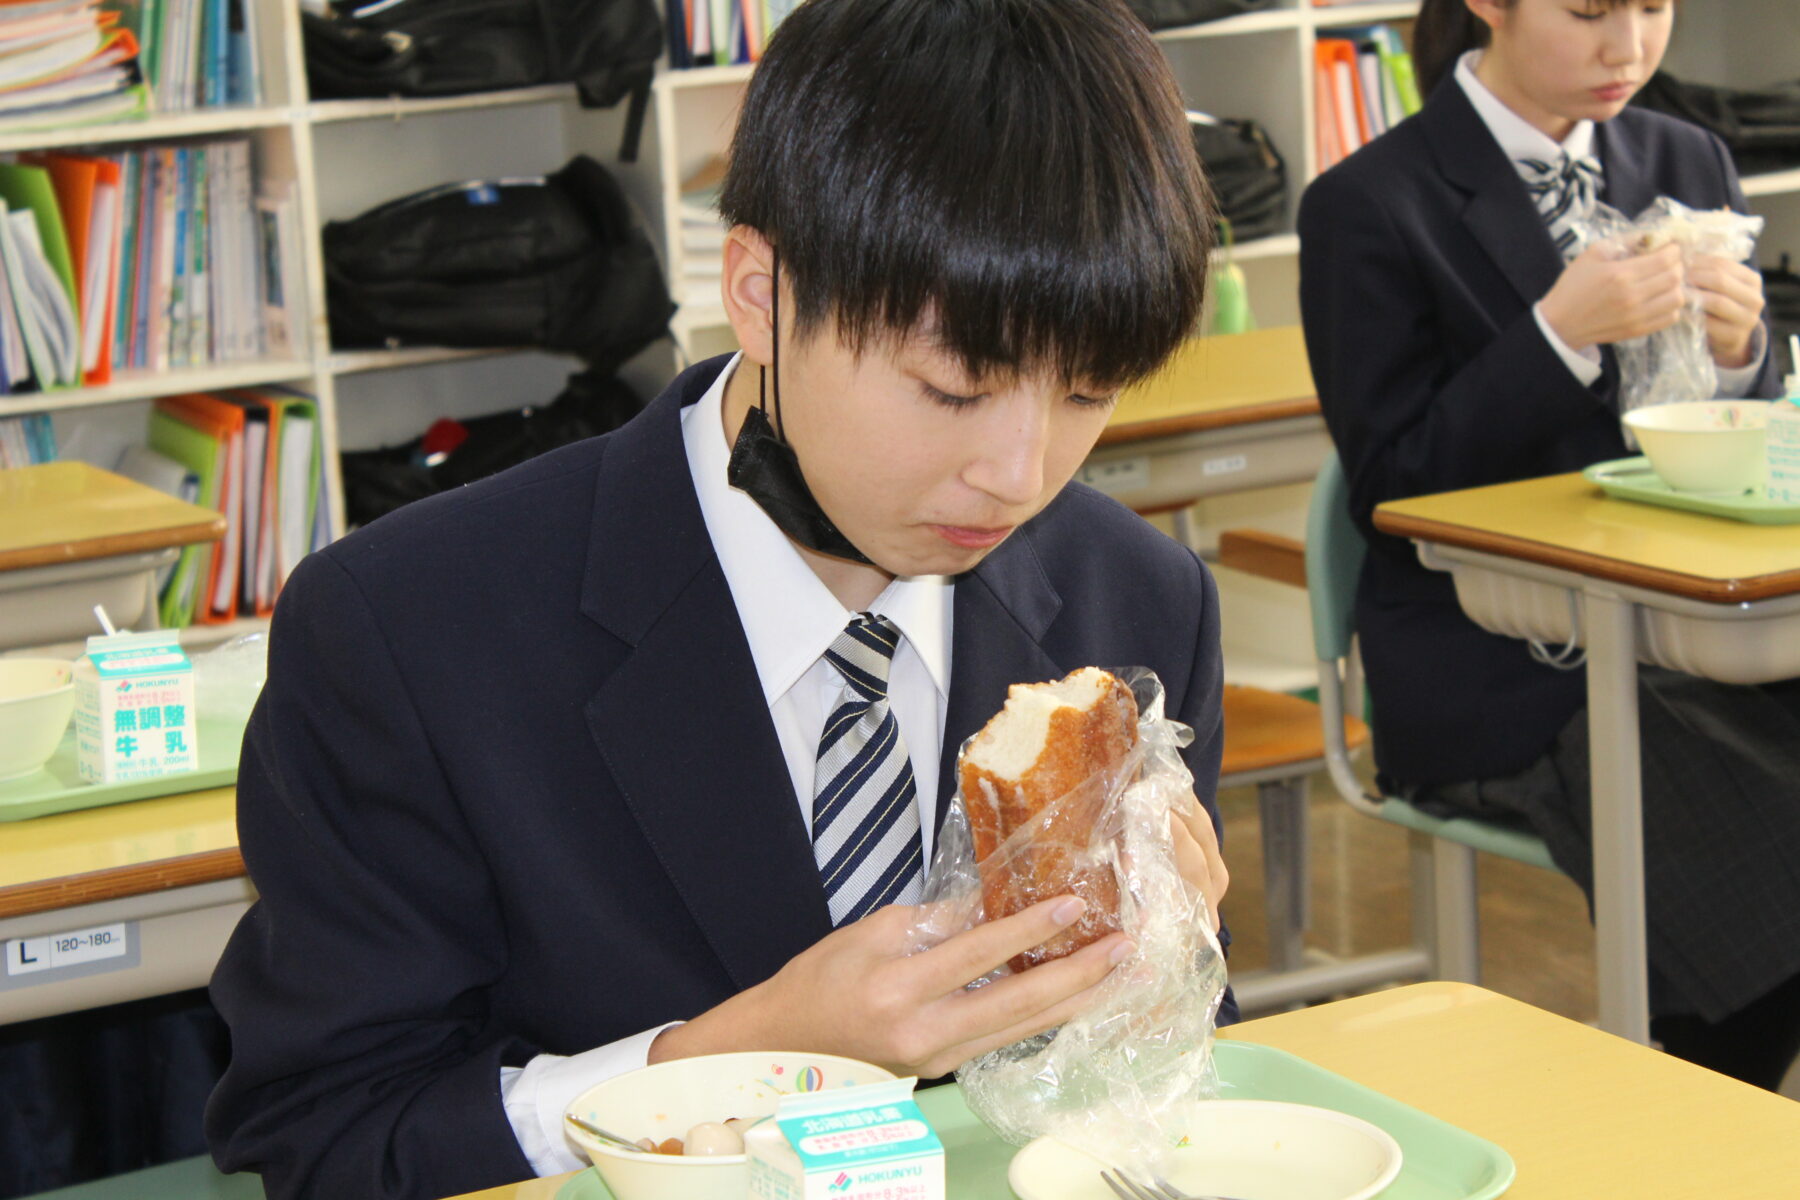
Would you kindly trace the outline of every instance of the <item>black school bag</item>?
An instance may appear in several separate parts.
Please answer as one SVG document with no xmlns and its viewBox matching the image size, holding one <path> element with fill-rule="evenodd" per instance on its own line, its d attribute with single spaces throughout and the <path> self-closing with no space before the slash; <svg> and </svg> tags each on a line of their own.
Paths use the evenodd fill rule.
<svg viewBox="0 0 1800 1200">
<path fill-rule="evenodd" d="M 607 375 L 666 331 L 673 308 L 656 252 L 628 200 L 610 174 L 590 157 L 578 156 L 552 176 L 447 184 L 386 203 L 351 220 L 329 222 L 322 233 L 331 342 L 338 348 L 420 345 L 542 348 L 576 355 Z"/>
<path fill-rule="evenodd" d="M 302 12 L 308 83 L 314 99 L 400 96 L 431 97 L 566 82 L 574 83 L 585 107 L 610 107 L 628 96 L 632 98 L 622 158 L 633 160 L 656 64 L 664 45 L 657 0 L 356 0 L 335 0 L 329 17 Z"/>
<path fill-rule="evenodd" d="M 1273 0 L 1127 0 L 1128 6 L 1153 30 L 1194 25 L 1269 7 Z"/>
<path fill-rule="evenodd" d="M 1288 191 L 1284 160 L 1262 127 L 1249 119 L 1216 118 L 1190 112 L 1190 128 L 1194 143 L 1211 185 L 1220 216 L 1230 223 L 1236 242 L 1274 235 L 1283 231 L 1287 219 Z"/>
<path fill-rule="evenodd" d="M 1800 80 L 1775 84 L 1763 89 L 1736 89 L 1683 81 L 1659 70 L 1634 98 L 1633 104 L 1689 121 L 1715 133 L 1725 142 L 1741 175 L 1784 170 L 1800 164 Z"/>
</svg>

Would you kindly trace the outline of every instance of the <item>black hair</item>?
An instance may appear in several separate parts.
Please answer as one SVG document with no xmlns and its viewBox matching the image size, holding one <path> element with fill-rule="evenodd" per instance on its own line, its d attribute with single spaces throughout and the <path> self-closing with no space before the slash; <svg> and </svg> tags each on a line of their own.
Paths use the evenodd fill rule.
<svg viewBox="0 0 1800 1200">
<path fill-rule="evenodd" d="M 1414 28 L 1412 49 L 1415 77 L 1422 95 L 1429 96 L 1441 82 L 1453 73 L 1457 60 L 1469 50 L 1485 47 L 1491 38 L 1489 28 L 1469 10 L 1464 0 L 1423 0 Z M 1590 9 L 1611 9 L 1643 0 L 1585 0 Z M 1501 0 L 1502 7 L 1511 8 L 1518 0 Z"/>
<path fill-rule="evenodd" d="M 807 0 L 777 28 L 753 77 L 733 139 L 720 207 L 727 222 L 756 229 L 773 244 L 793 293 L 795 335 L 808 336 L 832 317 L 845 344 L 859 351 L 874 342 L 927 330 L 976 377 L 1054 370 L 1060 378 L 1121 385 L 1153 373 L 1195 328 L 1203 299 L 1215 218 L 1176 88 L 1161 50 L 1121 0 Z"/>
</svg>

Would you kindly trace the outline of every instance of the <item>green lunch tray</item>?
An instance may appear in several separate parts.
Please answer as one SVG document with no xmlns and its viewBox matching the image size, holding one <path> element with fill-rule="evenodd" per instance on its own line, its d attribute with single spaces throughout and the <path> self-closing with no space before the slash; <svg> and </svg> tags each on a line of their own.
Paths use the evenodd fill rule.
<svg viewBox="0 0 1800 1200">
<path fill-rule="evenodd" d="M 1800 523 L 1800 505 L 1770 502 L 1762 485 L 1736 496 L 1717 496 L 1678 492 L 1671 488 L 1654 473 L 1647 457 L 1638 456 L 1593 464 L 1583 471 L 1583 476 L 1612 497 L 1728 518 L 1749 523 L 1774 525 Z"/>
<path fill-rule="evenodd" d="M 1278 1049 L 1250 1042 L 1219 1040 L 1214 1048 L 1223 1098 L 1274 1100 L 1309 1104 L 1360 1117 L 1387 1131 L 1401 1146 L 1404 1163 L 1395 1181 L 1381 1193 L 1381 1200 L 1489 1200 L 1504 1193 L 1514 1180 L 1514 1162 L 1503 1149 L 1459 1128 Z M 918 1092 L 918 1104 L 946 1147 L 947 1200 L 1004 1200 L 1011 1195 L 1006 1170 L 1017 1149 L 996 1137 L 966 1108 L 960 1089 L 952 1085 Z M 558 1191 L 555 1200 L 614 1200 L 595 1170 L 590 1168 L 577 1174 Z"/>
<path fill-rule="evenodd" d="M 79 776 L 73 722 L 46 766 L 28 775 L 0 783 L 0 823 L 93 807 L 234 784 L 246 718 L 241 716 L 222 719 L 200 718 L 198 726 L 199 762 L 195 771 L 137 781 L 101 785 L 84 783 Z"/>
</svg>

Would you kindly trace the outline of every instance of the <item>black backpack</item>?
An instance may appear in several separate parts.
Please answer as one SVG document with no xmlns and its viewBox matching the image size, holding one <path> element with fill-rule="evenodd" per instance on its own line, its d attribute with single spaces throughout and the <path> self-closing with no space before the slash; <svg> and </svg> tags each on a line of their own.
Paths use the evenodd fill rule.
<svg viewBox="0 0 1800 1200">
<path fill-rule="evenodd" d="M 339 348 L 417 345 L 542 348 L 573 354 L 607 375 L 665 332 L 674 309 L 656 253 L 634 210 L 610 174 L 590 157 L 579 156 L 548 177 L 447 184 L 389 202 L 350 220 L 327 223 L 322 234 L 331 342 Z"/>
<path fill-rule="evenodd" d="M 1636 105 L 1689 121 L 1715 133 L 1725 142 L 1741 175 L 1783 170 L 1800 164 L 1800 80 L 1757 90 L 1727 88 L 1683 81 L 1659 70 L 1632 100 Z"/>
<path fill-rule="evenodd" d="M 402 96 L 429 97 L 565 82 L 574 82 L 585 107 L 609 107 L 629 96 L 632 100 L 621 157 L 633 161 L 663 36 L 656 0 L 391 0 L 387 3 L 335 0 L 332 16 L 302 13 L 308 82 L 314 99 Z"/>
<path fill-rule="evenodd" d="M 1273 0 L 1127 0 L 1128 6 L 1153 30 L 1198 24 L 1268 7 Z"/>
<path fill-rule="evenodd" d="M 560 446 L 616 429 L 631 419 L 643 406 L 638 396 L 620 380 L 590 371 L 571 376 L 563 393 L 549 404 L 456 421 L 439 420 L 426 435 L 399 446 L 341 454 L 347 521 L 358 527 L 413 501 L 475 481 Z M 432 452 L 438 438 L 447 433 L 448 451 Z"/>
<path fill-rule="evenodd" d="M 1220 216 L 1230 223 L 1235 241 L 1240 242 L 1281 233 L 1287 221 L 1288 191 L 1284 161 L 1264 129 L 1252 120 L 1225 118 L 1196 119 L 1201 114 L 1190 114 L 1190 126 L 1194 143 L 1213 190 Z"/>
</svg>

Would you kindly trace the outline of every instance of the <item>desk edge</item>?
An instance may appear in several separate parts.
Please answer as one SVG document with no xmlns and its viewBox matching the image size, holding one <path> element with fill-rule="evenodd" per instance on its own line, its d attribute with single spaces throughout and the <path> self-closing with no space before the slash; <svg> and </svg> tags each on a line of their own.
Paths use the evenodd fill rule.
<svg viewBox="0 0 1800 1200">
<path fill-rule="evenodd" d="M 36 881 L 0 888 L 0 918 L 8 918 L 156 892 L 242 876 L 246 874 L 240 849 L 233 847 Z"/>
</svg>

